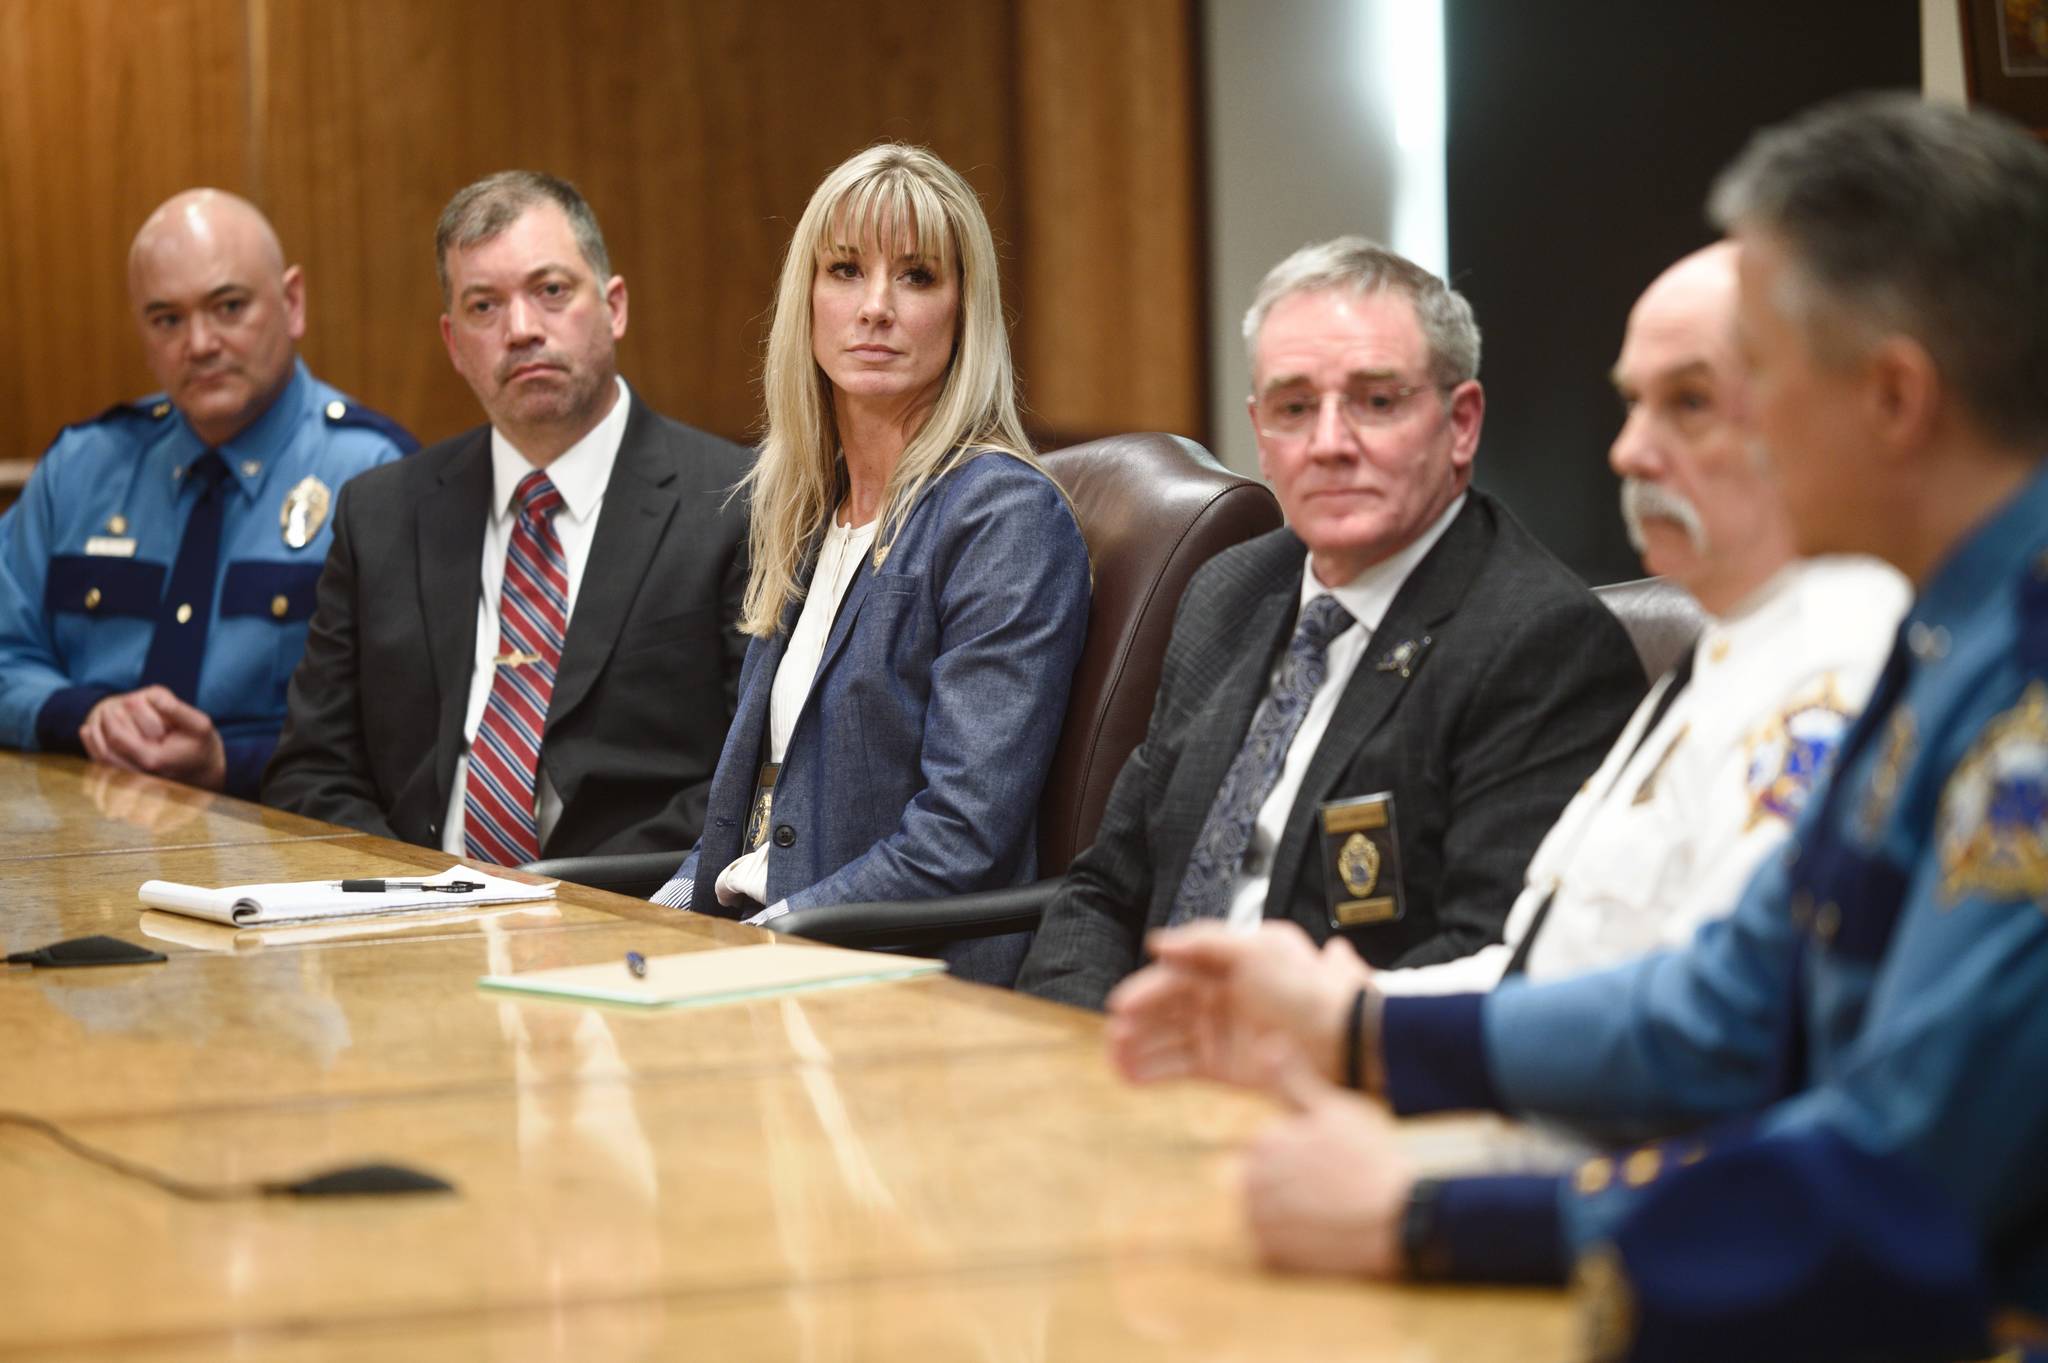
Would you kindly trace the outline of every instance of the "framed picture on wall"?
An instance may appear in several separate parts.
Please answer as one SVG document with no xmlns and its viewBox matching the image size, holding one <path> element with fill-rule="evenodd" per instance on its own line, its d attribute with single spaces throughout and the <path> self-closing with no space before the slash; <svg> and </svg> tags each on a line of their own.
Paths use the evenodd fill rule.
<svg viewBox="0 0 2048 1363">
<path fill-rule="evenodd" d="M 1996 110 L 2032 129 L 2036 135 L 2048 140 L 2048 0 L 1960 0 L 1962 45 L 1969 102 Z"/>
</svg>

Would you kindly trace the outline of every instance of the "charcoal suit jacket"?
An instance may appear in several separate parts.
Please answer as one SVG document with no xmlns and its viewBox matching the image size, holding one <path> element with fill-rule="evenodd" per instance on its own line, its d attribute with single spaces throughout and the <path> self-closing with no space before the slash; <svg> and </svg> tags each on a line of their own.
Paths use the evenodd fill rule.
<svg viewBox="0 0 2048 1363">
<path fill-rule="evenodd" d="M 667 419 L 634 397 L 569 622 L 539 758 L 563 804 L 560 817 L 540 851 L 547 857 L 688 848 L 701 830 L 708 788 L 734 706 L 744 641 L 735 628 L 747 573 L 745 508 L 728 494 L 748 469 L 747 450 Z M 288 718 L 262 788 L 267 804 L 420 845 L 439 845 L 470 694 L 485 535 L 492 485 L 489 427 L 480 427 L 344 486 L 304 656 L 290 683 Z"/>
<path fill-rule="evenodd" d="M 1298 921 L 1319 943 L 1332 934 L 1317 806 L 1350 796 L 1393 792 L 1405 910 L 1398 920 L 1342 929 L 1376 967 L 1404 967 L 1454 959 L 1497 939 L 1538 841 L 1614 740 L 1646 686 L 1637 655 L 1617 619 L 1497 502 L 1477 490 L 1401 586 L 1343 693 L 1307 771 L 1273 860 L 1265 916 Z M 1120 772 L 1094 845 L 1077 859 L 1044 917 L 1017 987 L 1043 997 L 1099 1009 L 1113 985 L 1143 963 L 1145 931 L 1165 925 L 1200 829 L 1296 622 L 1306 547 L 1286 528 L 1221 552 L 1192 579 L 1177 615 L 1147 736 Z"/>
</svg>

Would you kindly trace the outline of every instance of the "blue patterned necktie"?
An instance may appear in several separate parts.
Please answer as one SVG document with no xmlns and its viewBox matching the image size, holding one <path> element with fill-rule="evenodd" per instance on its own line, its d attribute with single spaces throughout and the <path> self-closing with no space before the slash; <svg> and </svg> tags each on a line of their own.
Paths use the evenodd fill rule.
<svg viewBox="0 0 2048 1363">
<path fill-rule="evenodd" d="M 1227 914 L 1258 811 L 1273 790 L 1289 748 L 1317 691 L 1326 679 L 1328 644 L 1355 621 L 1332 595 L 1316 595 L 1303 609 L 1276 680 L 1255 712 L 1245 739 L 1224 779 L 1195 844 L 1168 921 L 1173 924 Z"/>
<path fill-rule="evenodd" d="M 229 471 L 221 455 L 210 448 L 193 461 L 185 471 L 185 486 L 198 489 L 198 496 L 181 534 L 178 552 L 160 604 L 152 637 L 138 685 L 162 684 L 187 703 L 198 704 L 198 688 L 213 606 Z"/>
</svg>

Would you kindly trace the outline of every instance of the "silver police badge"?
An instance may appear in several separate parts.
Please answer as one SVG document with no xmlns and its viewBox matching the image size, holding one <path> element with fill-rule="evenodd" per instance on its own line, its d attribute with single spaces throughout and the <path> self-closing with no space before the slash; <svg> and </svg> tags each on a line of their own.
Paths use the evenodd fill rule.
<svg viewBox="0 0 2048 1363">
<path fill-rule="evenodd" d="M 1748 738 L 1746 784 L 1751 800 L 1751 811 L 1746 827 L 1755 827 L 1769 816 L 1791 823 L 1797 819 L 1817 778 L 1840 743 L 1851 718 L 1830 677 L 1817 688 L 1800 697 Z"/>
<path fill-rule="evenodd" d="M 303 549 L 311 542 L 325 520 L 331 501 L 330 489 L 317 478 L 309 475 L 292 488 L 285 497 L 280 514 L 281 533 L 285 544 L 292 549 Z"/>
<path fill-rule="evenodd" d="M 2028 686 L 2017 705 L 1991 720 L 1954 771 L 1941 799 L 1935 830 L 1943 900 L 1951 906 L 1972 893 L 1996 899 L 2041 899 L 2048 896 L 2048 685 L 2036 680 Z"/>
</svg>

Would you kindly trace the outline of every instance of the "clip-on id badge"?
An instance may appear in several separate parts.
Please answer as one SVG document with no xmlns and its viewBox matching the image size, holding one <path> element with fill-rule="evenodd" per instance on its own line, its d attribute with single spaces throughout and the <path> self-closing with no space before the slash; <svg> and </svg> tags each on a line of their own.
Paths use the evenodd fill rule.
<svg viewBox="0 0 2048 1363">
<path fill-rule="evenodd" d="M 1318 807 L 1327 911 L 1333 929 L 1346 929 L 1400 920 L 1404 911 L 1401 871 L 1393 792 L 1388 791 L 1323 803 Z"/>
</svg>

